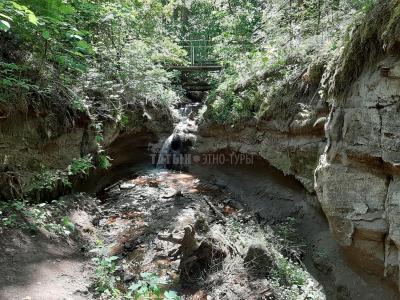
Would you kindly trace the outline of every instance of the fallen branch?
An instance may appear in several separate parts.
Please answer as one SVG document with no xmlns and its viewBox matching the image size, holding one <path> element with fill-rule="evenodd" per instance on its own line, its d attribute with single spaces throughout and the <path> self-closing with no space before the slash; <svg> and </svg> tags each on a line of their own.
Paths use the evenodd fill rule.
<svg viewBox="0 0 400 300">
<path fill-rule="evenodd" d="M 3 187 L 4 187 L 2 193 L 0 193 L 3 197 L 15 199 L 18 198 L 23 198 L 22 186 L 20 176 L 17 172 L 11 172 L 10 171 L 6 172 L 0 173 L 0 182 Z"/>
<path fill-rule="evenodd" d="M 219 218 L 220 218 L 225 224 L 227 220 L 226 219 L 224 215 L 209 201 L 205 195 L 203 198 L 210 207 Z"/>
<path fill-rule="evenodd" d="M 104 192 L 107 192 L 111 190 L 115 187 L 119 185 L 122 185 L 120 184 L 124 181 L 122 180 L 120 180 L 115 183 L 105 188 L 104 187 Z"/>
</svg>

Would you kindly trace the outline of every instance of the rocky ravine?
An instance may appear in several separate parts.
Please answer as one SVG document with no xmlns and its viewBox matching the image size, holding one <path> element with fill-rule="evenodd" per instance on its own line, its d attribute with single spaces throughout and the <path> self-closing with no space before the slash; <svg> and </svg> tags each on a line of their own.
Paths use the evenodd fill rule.
<svg viewBox="0 0 400 300">
<path fill-rule="evenodd" d="M 344 105 L 333 107 L 326 127 L 327 143 L 321 130 L 309 125 L 316 121 L 315 115 L 306 123 L 302 130 L 296 132 L 291 129 L 284 131 L 276 123 L 275 126 L 255 125 L 240 129 L 234 128 L 203 126 L 200 132 L 201 136 L 196 147 L 197 152 L 202 153 L 222 151 L 226 149 L 258 156 L 266 160 L 273 166 L 287 174 L 294 175 L 310 193 L 316 191 L 323 210 L 328 219 L 334 237 L 345 249 L 351 259 L 365 270 L 381 275 L 388 276 L 397 282 L 399 261 L 398 256 L 398 247 L 400 240 L 400 180 L 398 166 L 400 161 L 399 142 L 399 134 L 400 124 L 398 120 L 399 96 L 400 62 L 386 59 L 367 69 L 352 86 L 351 91 Z M 377 66 L 387 64 L 391 66 L 390 77 L 384 77 Z M 305 110 L 302 115 L 308 115 Z M 301 121 L 295 119 L 296 124 Z"/>
<path fill-rule="evenodd" d="M 346 82 L 346 93 L 339 99 L 334 99 L 324 133 L 323 124 L 328 113 L 325 108 L 315 109 L 312 101 L 300 101 L 298 113 L 289 120 L 265 120 L 232 127 L 219 126 L 205 122 L 199 125 L 199 139 L 195 147 L 198 153 L 218 152 L 228 149 L 261 157 L 283 173 L 293 175 L 311 193 L 316 192 L 321 207 L 328 220 L 332 234 L 345 251 L 349 259 L 364 270 L 389 278 L 395 285 L 399 286 L 400 206 L 400 142 L 399 99 L 400 60 L 398 55 L 391 56 L 382 50 L 383 44 L 399 48 L 398 34 L 396 30 L 398 22 L 399 1 L 390 1 L 391 5 L 377 5 L 381 18 L 375 22 L 364 22 L 373 29 L 365 32 L 358 49 L 373 52 L 366 46 L 382 47 L 368 63 L 366 57 L 358 63 L 355 59 L 346 61 L 353 76 Z M 50 108 L 48 112 L 20 114 L 0 120 L 0 157 L 2 161 L 0 172 L 0 184 L 9 188 L 0 190 L 0 198 L 16 197 L 25 191 L 35 173 L 44 168 L 65 169 L 73 158 L 96 152 L 95 133 L 90 126 L 91 121 L 89 116 L 68 111 L 69 118 L 61 119 Z M 110 146 L 115 168 L 124 164 L 125 160 L 137 155 L 131 151 L 136 148 L 141 153 L 153 136 L 166 135 L 172 131 L 171 117 L 139 107 L 134 113 L 128 129 L 120 129 L 112 118 L 103 121 L 104 148 Z M 353 52 L 348 57 L 359 57 L 363 51 Z M 381 14 L 379 9 L 389 11 L 393 16 Z M 391 34 L 393 42 L 386 43 Z M 386 41 L 379 40 L 381 35 Z"/>
</svg>

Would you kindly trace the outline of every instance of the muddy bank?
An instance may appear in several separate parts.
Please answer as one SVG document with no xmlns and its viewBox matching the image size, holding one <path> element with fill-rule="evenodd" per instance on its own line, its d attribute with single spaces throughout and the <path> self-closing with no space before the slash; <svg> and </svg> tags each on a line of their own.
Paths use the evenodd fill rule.
<svg viewBox="0 0 400 300">
<path fill-rule="evenodd" d="M 100 204 L 94 198 L 87 195 L 76 195 L 63 197 L 51 205 L 36 207 L 24 207 L 12 212 L 18 215 L 18 219 L 14 219 L 12 227 L 3 226 L 6 218 L 10 218 L 5 207 L 1 206 L 2 225 L 0 229 L 0 261 L 1 265 L 0 284 L 0 299 L 9 300 L 30 299 L 28 300 L 92 299 L 90 292 L 94 274 L 94 267 L 88 252 L 93 246 L 96 239 L 91 221 L 98 211 L 96 206 Z M 58 224 L 58 217 L 68 218 L 72 225 L 67 228 Z M 33 213 L 38 214 L 40 209 L 41 220 L 30 220 L 26 218 Z M 69 233 L 64 233 L 67 229 Z"/>
</svg>

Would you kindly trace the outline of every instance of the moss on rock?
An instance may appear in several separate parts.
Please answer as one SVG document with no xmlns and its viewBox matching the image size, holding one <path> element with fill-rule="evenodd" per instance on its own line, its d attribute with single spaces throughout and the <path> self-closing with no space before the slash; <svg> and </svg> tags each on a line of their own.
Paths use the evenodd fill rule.
<svg viewBox="0 0 400 300">
<path fill-rule="evenodd" d="M 358 78 L 365 66 L 370 65 L 385 53 L 394 54 L 399 54 L 400 50 L 400 0 L 380 0 L 366 15 L 361 22 L 356 25 L 346 40 L 343 50 L 336 60 L 333 67 L 327 76 L 328 80 L 328 96 L 336 98 L 339 100 L 344 97 L 349 84 Z"/>
</svg>

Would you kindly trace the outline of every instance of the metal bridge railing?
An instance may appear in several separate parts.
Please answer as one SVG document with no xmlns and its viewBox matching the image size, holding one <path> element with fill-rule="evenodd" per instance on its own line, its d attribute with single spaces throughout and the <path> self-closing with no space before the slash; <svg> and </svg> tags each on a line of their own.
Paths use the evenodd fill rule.
<svg viewBox="0 0 400 300">
<path fill-rule="evenodd" d="M 204 66 L 217 65 L 217 62 L 213 53 L 214 46 L 210 41 L 206 40 L 188 40 L 182 42 L 182 47 L 187 51 L 188 55 L 188 59 L 191 66 Z"/>
</svg>

